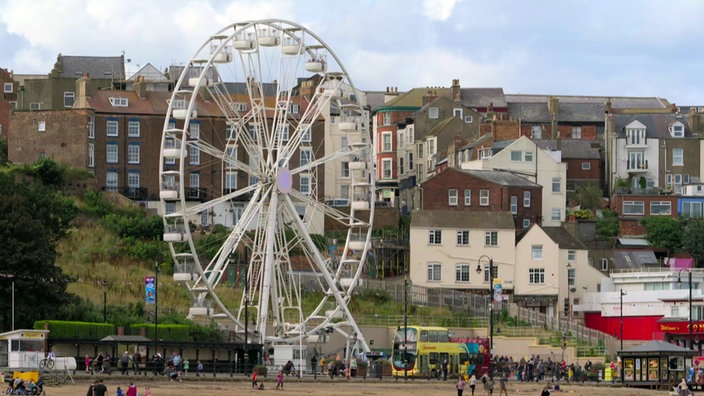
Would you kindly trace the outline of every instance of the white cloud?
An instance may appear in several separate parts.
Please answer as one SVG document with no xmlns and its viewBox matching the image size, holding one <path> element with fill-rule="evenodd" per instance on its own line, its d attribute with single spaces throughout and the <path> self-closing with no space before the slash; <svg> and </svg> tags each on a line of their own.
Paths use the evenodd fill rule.
<svg viewBox="0 0 704 396">
<path fill-rule="evenodd" d="M 447 20 L 452 14 L 453 9 L 455 8 L 456 4 L 463 0 L 423 0 L 423 12 L 425 16 L 432 20 L 443 21 Z"/>
</svg>

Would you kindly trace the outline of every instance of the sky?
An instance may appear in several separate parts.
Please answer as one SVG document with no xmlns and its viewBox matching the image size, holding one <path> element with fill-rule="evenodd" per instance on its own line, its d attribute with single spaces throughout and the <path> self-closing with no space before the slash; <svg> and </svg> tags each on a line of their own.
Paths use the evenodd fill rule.
<svg viewBox="0 0 704 396">
<path fill-rule="evenodd" d="M 661 97 L 679 105 L 704 105 L 704 1 L 692 0 L 402 0 L 6 0 L 0 0 L 0 67 L 22 74 L 48 74 L 59 54 L 79 56 L 118 56 L 125 53 L 128 76 L 149 62 L 161 71 L 173 64 L 185 64 L 211 34 L 233 23 L 256 19 L 283 19 L 303 25 L 322 39 L 341 61 L 356 87 L 368 91 L 381 91 L 394 86 L 401 92 L 418 87 L 449 87 L 453 79 L 459 79 L 462 87 L 500 87 L 507 94 L 628 96 Z"/>
</svg>

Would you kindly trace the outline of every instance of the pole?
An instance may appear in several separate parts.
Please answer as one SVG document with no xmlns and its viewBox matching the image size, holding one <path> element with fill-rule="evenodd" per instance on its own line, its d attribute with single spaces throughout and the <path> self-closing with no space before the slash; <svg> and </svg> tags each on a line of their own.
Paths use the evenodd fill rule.
<svg viewBox="0 0 704 396">
<path fill-rule="evenodd" d="M 248 308 L 249 300 L 248 302 L 247 284 L 248 280 L 247 279 L 247 270 L 245 270 L 244 279 L 245 280 L 244 287 L 245 299 L 244 297 L 245 309 L 244 313 L 245 317 L 244 332 L 245 330 L 244 345 L 244 374 L 248 376 L 248 365 L 249 357 L 247 349 L 248 339 Z"/>
<path fill-rule="evenodd" d="M 108 282 L 107 280 L 103 280 L 102 285 L 104 289 L 104 294 L 103 309 L 104 323 L 107 323 L 107 304 L 106 306 L 107 298 L 107 294 Z"/>
<path fill-rule="evenodd" d="M 620 350 L 623 351 L 623 295 L 625 294 L 621 288 L 620 293 L 620 343 Z"/>
<path fill-rule="evenodd" d="M 12 298 L 12 326 L 11 328 L 13 332 L 15 329 L 15 304 L 14 279 L 11 284 Z"/>
<path fill-rule="evenodd" d="M 493 309 L 492 311 L 494 301 L 493 300 L 493 283 L 494 279 L 493 272 L 493 259 L 489 258 L 489 277 L 490 281 L 489 290 L 489 314 L 490 336 L 490 350 L 489 357 L 490 355 L 489 368 L 489 375 L 490 379 L 493 379 L 493 372 L 492 367 L 494 347 L 493 340 Z"/>
<path fill-rule="evenodd" d="M 406 277 L 404 280 L 404 360 L 403 358 L 404 366 L 404 380 L 407 381 L 407 368 L 408 354 L 407 349 L 408 351 L 407 326 L 407 317 L 408 303 L 407 294 L 408 284 L 408 280 Z"/>
<path fill-rule="evenodd" d="M 689 272 L 688 270 L 689 294 L 689 301 L 688 299 L 689 305 L 689 348 L 694 350 L 693 345 L 693 334 L 692 311 L 692 274 L 691 269 Z"/>
<path fill-rule="evenodd" d="M 158 282 L 159 266 L 156 262 L 154 267 L 155 275 L 155 316 L 154 314 L 155 322 L 155 330 L 154 328 L 155 339 L 154 343 L 155 345 L 155 349 L 154 354 L 158 353 L 158 309 Z M 154 371 L 158 370 L 156 367 Z"/>
</svg>

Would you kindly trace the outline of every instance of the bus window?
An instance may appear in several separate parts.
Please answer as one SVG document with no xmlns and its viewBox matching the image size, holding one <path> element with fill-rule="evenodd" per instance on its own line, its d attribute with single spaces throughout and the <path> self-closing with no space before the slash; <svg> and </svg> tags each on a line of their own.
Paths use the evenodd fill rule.
<svg viewBox="0 0 704 396">
<path fill-rule="evenodd" d="M 439 339 L 437 340 L 440 342 L 449 342 L 449 337 L 447 329 L 442 331 L 439 331 L 438 334 Z"/>
<path fill-rule="evenodd" d="M 462 364 L 467 364 L 469 361 L 469 357 L 467 353 L 460 353 L 459 356 L 459 363 Z"/>
<path fill-rule="evenodd" d="M 428 333 L 430 333 L 429 342 L 438 342 L 438 332 L 434 330 L 432 330 Z"/>
<path fill-rule="evenodd" d="M 426 330 L 421 330 L 420 337 L 420 341 L 423 342 L 428 342 L 428 331 Z"/>
<path fill-rule="evenodd" d="M 429 354 L 429 362 L 431 367 L 433 367 L 437 364 L 438 360 L 438 355 L 436 352 L 432 352 L 430 353 Z"/>
</svg>

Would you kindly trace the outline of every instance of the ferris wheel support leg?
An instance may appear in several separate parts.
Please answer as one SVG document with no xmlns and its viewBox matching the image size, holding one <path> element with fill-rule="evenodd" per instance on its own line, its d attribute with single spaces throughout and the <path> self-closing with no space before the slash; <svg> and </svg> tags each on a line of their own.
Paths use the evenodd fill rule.
<svg viewBox="0 0 704 396">
<path fill-rule="evenodd" d="M 271 196 L 269 203 L 267 217 L 267 236 L 265 249 L 266 253 L 264 264 L 263 273 L 262 295 L 260 300 L 261 306 L 259 313 L 259 318 L 257 325 L 260 336 L 259 337 L 263 344 L 266 340 L 266 331 L 268 308 L 270 298 L 272 279 L 275 261 L 274 246 L 276 232 L 277 218 L 278 194 L 274 192 Z"/>
<path fill-rule="evenodd" d="M 353 317 L 346 302 L 343 298 L 341 293 L 330 274 L 326 269 L 324 265 L 324 260 L 317 249 L 311 249 L 314 256 L 315 263 L 319 266 L 320 271 L 324 278 L 328 286 L 331 290 L 338 304 L 344 312 L 344 315 L 347 319 L 349 325 L 357 336 L 357 342 L 360 343 L 364 352 L 370 352 L 370 349 L 361 331 Z M 315 246 L 309 234 L 303 232 L 302 236 L 308 246 Z M 301 219 L 298 217 L 294 217 L 299 229 L 305 229 Z M 285 196 L 289 204 L 292 204 L 288 195 Z"/>
</svg>

